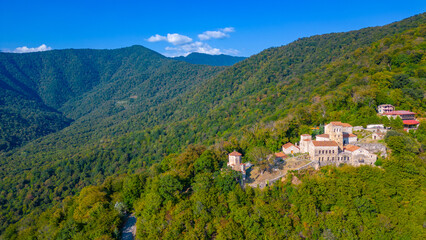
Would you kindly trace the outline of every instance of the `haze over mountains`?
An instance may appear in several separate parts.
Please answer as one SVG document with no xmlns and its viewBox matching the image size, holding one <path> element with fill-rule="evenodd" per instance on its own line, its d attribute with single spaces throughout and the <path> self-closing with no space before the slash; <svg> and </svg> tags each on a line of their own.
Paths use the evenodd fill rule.
<svg viewBox="0 0 426 240">
<path fill-rule="evenodd" d="M 229 141 L 229 147 L 239 147 L 243 153 L 249 153 L 260 147 L 274 151 L 288 140 L 294 140 L 310 126 L 337 119 L 359 126 L 380 121 L 375 114 L 375 105 L 391 103 L 398 107 L 424 113 L 426 108 L 424 97 L 426 82 L 425 50 L 426 14 L 421 14 L 404 20 L 381 27 L 373 27 L 345 33 L 335 33 L 303 38 L 284 46 L 271 48 L 244 60 L 225 56 L 205 56 L 197 53 L 175 61 L 141 46 L 110 50 L 58 50 L 27 54 L 0 53 L 0 182 L 1 222 L 7 223 L 0 228 L 3 232 L 8 225 L 12 235 L 26 234 L 23 229 L 31 228 L 23 222 L 11 226 L 27 215 L 34 216 L 78 192 L 85 186 L 102 184 L 108 177 L 126 173 L 131 174 L 153 166 L 148 175 L 179 173 L 175 180 L 187 190 L 194 181 L 195 172 L 186 174 L 184 168 L 174 169 L 167 164 L 173 157 L 196 144 L 213 145 Z M 89 226 L 90 223 L 76 223 L 68 213 L 63 213 L 53 231 L 62 231 L 66 220 L 72 226 Z M 187 194 L 177 191 L 180 195 L 172 200 L 173 204 L 185 198 Z M 139 237 L 159 237 L 152 232 Z M 225 163 L 217 160 L 216 171 Z M 47 233 L 31 229 L 41 237 Z M 208 65 L 230 65 L 234 61 L 234 66 L 218 67 Z"/>
<path fill-rule="evenodd" d="M 221 54 L 219 55 L 212 55 L 194 52 L 186 56 L 174 57 L 173 59 L 184 61 L 189 63 L 216 66 L 230 66 L 247 58 L 245 57 L 238 57 Z"/>
</svg>

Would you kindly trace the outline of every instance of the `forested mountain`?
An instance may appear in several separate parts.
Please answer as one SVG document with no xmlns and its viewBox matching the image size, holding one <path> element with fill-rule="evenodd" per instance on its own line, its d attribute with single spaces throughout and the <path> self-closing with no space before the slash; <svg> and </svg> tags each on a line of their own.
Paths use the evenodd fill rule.
<svg viewBox="0 0 426 240">
<path fill-rule="evenodd" d="M 194 52 L 186 56 L 175 57 L 172 59 L 183 61 L 194 64 L 199 64 L 215 66 L 230 66 L 247 58 L 245 57 L 238 57 L 221 54 L 219 55 L 209 55 L 211 54 L 198 53 Z"/>
<path fill-rule="evenodd" d="M 426 15 L 422 14 L 388 25 L 344 33 L 335 33 L 304 38 L 282 47 L 268 49 L 218 73 L 222 68 L 206 67 L 195 73 L 194 80 L 184 83 L 185 91 L 177 91 L 170 97 L 144 95 L 148 101 L 117 111 L 105 104 L 102 96 L 109 92 L 108 87 L 134 89 L 114 81 L 98 85 L 89 92 L 62 103 L 59 108 L 67 118 L 77 119 L 67 128 L 39 139 L 3 156 L 0 163 L 0 183 L 1 220 L 10 226 L 3 236 L 24 238 L 35 235 L 41 238 L 47 235 L 59 238 L 79 238 L 116 237 L 121 217 L 114 207 L 116 202 L 123 202 L 123 208 L 134 209 L 141 219 L 139 237 L 152 238 L 173 236 L 207 238 L 295 238 L 302 237 L 372 238 L 379 236 L 418 238 L 422 233 L 421 212 L 417 206 L 424 204 L 424 151 L 426 140 L 424 128 L 415 135 L 396 132 L 386 140 L 393 151 L 392 157 L 385 160 L 384 169 L 360 168 L 331 169 L 298 175 L 303 183 L 300 187 L 293 186 L 290 180 L 264 192 L 242 189 L 237 186 L 234 173 L 219 170 L 226 165 L 226 153 L 236 148 L 247 156 L 260 149 L 275 151 L 288 140 L 294 141 L 313 126 L 332 120 L 346 121 L 354 125 L 382 122 L 388 126 L 394 124 L 376 116 L 374 107 L 383 103 L 393 103 L 397 108 L 415 111 L 421 116 L 425 115 L 426 60 L 425 53 Z M 112 92 L 122 99 L 138 94 L 119 90 Z M 72 108 L 89 102 L 97 102 L 96 108 Z M 170 64 L 182 64 L 189 70 L 194 65 L 168 60 Z M 88 185 L 99 185 L 85 188 L 78 197 L 68 197 Z M 169 87 L 181 82 L 185 77 L 173 80 Z M 133 66 L 128 66 L 121 73 L 132 72 Z M 386 179 L 385 183 L 375 184 L 380 178 Z M 23 215 L 29 215 L 16 224 L 9 224 L 21 219 Z M 353 192 L 343 194 L 343 188 Z M 333 198 L 323 193 L 333 192 Z M 41 210 L 51 208 L 41 216 Z M 396 188 L 401 189 L 399 193 L 391 192 Z M 384 190 L 375 193 L 376 188 Z M 403 187 L 409 183 L 410 189 Z"/>
<path fill-rule="evenodd" d="M 125 112 L 131 112 L 129 116 L 176 96 L 195 86 L 204 79 L 213 75 L 222 69 L 205 66 L 195 66 L 168 59 L 153 51 L 140 46 L 135 46 L 127 48 L 112 50 L 77 50 L 71 49 L 25 54 L 0 53 L 1 115 L 2 113 L 0 133 L 1 138 L 0 150 L 9 150 L 25 142 L 50 133 L 55 132 L 69 125 L 72 120 L 77 120 L 82 117 L 87 120 L 93 121 Z"/>
</svg>

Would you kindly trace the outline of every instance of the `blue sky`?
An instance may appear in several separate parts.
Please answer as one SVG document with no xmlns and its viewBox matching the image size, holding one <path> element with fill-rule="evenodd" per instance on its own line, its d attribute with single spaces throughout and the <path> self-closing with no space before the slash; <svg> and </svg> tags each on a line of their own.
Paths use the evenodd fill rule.
<svg viewBox="0 0 426 240">
<path fill-rule="evenodd" d="M 259 0 L 255 1 L 212 1 L 208 0 L 190 1 L 134 1 L 126 0 L 116 1 L 104 0 L 42 1 L 0 0 L 0 50 L 7 51 L 23 52 L 54 49 L 79 48 L 111 49 L 125 47 L 137 44 L 142 45 L 168 56 L 182 55 L 194 51 L 216 54 L 222 53 L 234 55 L 249 56 L 271 47 L 284 45 L 301 37 L 306 37 L 318 34 L 356 30 L 364 27 L 385 25 L 426 11 L 426 1 L 373 1 L 284 1 Z"/>
</svg>

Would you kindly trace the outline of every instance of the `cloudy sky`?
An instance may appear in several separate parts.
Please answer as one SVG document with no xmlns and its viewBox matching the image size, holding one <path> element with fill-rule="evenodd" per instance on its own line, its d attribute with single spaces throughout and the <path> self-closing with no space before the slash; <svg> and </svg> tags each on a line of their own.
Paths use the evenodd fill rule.
<svg viewBox="0 0 426 240">
<path fill-rule="evenodd" d="M 137 45 L 142 45 L 168 56 L 186 55 L 192 52 L 199 52 L 213 54 L 226 54 L 242 56 L 250 56 L 270 47 L 283 45 L 302 37 L 306 37 L 318 34 L 355 30 L 365 27 L 382 25 L 403 19 L 426 11 L 426 1 L 413 0 L 399 1 L 368 1 L 364 0 L 352 1 L 273 1 L 269 0 L 257 1 L 229 1 L 215 0 L 195 1 L 177 0 L 173 1 L 147 0 L 143 1 L 129 0 L 114 1 L 110 0 L 97 1 L 91 0 L 56 1 L 44 1 L 0 0 L 0 51 L 4 51 L 22 53 L 55 49 L 78 48 L 110 49 Z"/>
</svg>

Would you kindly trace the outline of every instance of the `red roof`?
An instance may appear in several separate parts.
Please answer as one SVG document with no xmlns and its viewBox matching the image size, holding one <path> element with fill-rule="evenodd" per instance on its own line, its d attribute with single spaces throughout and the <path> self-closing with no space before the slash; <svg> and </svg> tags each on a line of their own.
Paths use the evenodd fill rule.
<svg viewBox="0 0 426 240">
<path fill-rule="evenodd" d="M 231 156 L 242 156 L 242 154 L 238 152 L 234 151 L 228 155 Z"/>
<path fill-rule="evenodd" d="M 352 127 L 353 126 L 347 123 L 343 123 L 339 121 L 335 121 L 337 122 L 330 122 L 329 124 L 336 126 L 348 127 Z"/>
<path fill-rule="evenodd" d="M 386 115 L 415 115 L 416 113 L 408 111 L 402 110 L 398 110 L 400 111 L 393 111 L 385 113 L 383 114 Z"/>
<path fill-rule="evenodd" d="M 403 120 L 403 124 L 406 125 L 416 125 L 420 123 L 419 121 L 413 120 Z"/>
<path fill-rule="evenodd" d="M 309 134 L 303 134 L 300 136 L 312 136 Z"/>
<path fill-rule="evenodd" d="M 287 143 L 282 146 L 282 147 L 286 149 L 293 146 L 293 147 L 298 148 L 296 146 L 291 143 Z"/>
<path fill-rule="evenodd" d="M 285 158 L 288 156 L 282 152 L 277 152 L 279 153 L 275 153 L 275 155 L 276 157 Z"/>
<path fill-rule="evenodd" d="M 312 141 L 313 145 L 316 146 L 336 146 L 337 148 L 338 144 L 334 141 Z"/>
<path fill-rule="evenodd" d="M 353 145 L 347 145 L 344 147 L 345 151 L 348 150 L 346 151 L 351 151 L 352 152 L 359 149 L 360 147 Z"/>
</svg>

